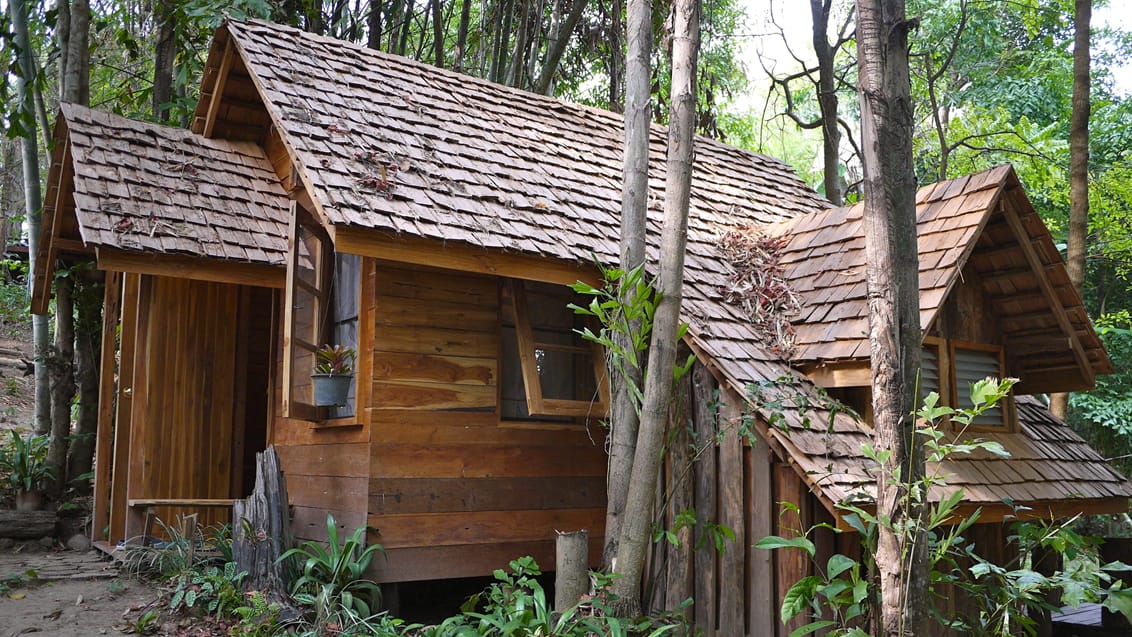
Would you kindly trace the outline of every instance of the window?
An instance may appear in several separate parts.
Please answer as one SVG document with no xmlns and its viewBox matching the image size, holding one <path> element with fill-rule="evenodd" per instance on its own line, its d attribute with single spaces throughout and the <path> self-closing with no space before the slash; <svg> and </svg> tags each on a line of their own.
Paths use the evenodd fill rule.
<svg viewBox="0 0 1132 637">
<path fill-rule="evenodd" d="M 970 395 L 971 386 L 976 382 L 989 377 L 1000 379 L 1004 377 L 1004 366 L 1002 347 L 987 344 L 967 343 L 952 341 L 950 347 L 952 366 L 951 374 L 953 390 L 951 404 L 960 409 L 971 409 L 973 405 Z M 1013 419 L 1012 410 L 1013 402 L 1009 396 L 971 421 L 974 428 L 1009 428 Z"/>
<path fill-rule="evenodd" d="M 295 207 L 292 217 L 291 240 L 287 279 L 285 325 L 284 387 L 283 416 L 318 421 L 353 417 L 357 383 L 352 384 L 347 405 L 332 407 L 316 406 L 310 378 L 315 366 L 315 353 L 322 344 L 338 344 L 357 349 L 358 304 L 361 260 L 357 255 L 335 254 L 329 237 L 305 210 Z"/>
<path fill-rule="evenodd" d="M 585 320 L 568 308 L 569 302 L 579 302 L 566 286 L 505 279 L 501 286 L 502 323 L 501 328 L 501 417 L 505 420 L 530 420 L 556 422 L 573 422 L 578 418 L 606 416 L 608 408 L 608 388 L 601 348 L 581 338 L 576 331 L 585 324 Z"/>
</svg>

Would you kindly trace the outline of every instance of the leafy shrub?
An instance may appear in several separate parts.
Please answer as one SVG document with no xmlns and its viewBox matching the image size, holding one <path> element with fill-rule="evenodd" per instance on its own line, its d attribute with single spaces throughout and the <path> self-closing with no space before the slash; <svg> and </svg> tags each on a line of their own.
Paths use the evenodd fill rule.
<svg viewBox="0 0 1132 637">
<path fill-rule="evenodd" d="M 279 620 L 281 609 L 280 605 L 276 603 L 269 603 L 263 593 L 259 591 L 252 591 L 246 597 L 245 603 L 232 609 L 234 614 L 238 619 L 237 623 L 230 628 L 229 635 L 233 637 L 270 637 L 280 631 L 280 624 Z"/>
<path fill-rule="evenodd" d="M 302 561 L 299 571 L 301 575 L 292 588 L 292 595 L 299 604 L 309 607 L 313 612 L 313 624 L 318 631 L 329 625 L 352 626 L 374 616 L 372 610 L 381 600 L 378 584 L 363 577 L 377 551 L 383 550 L 380 545 L 374 544 L 367 547 L 365 543 L 366 526 L 360 527 L 342 543 L 333 516 L 327 514 L 328 542 L 324 545 L 318 542 L 304 542 L 298 547 L 288 550 L 280 557 L 280 561 L 294 559 Z"/>
<path fill-rule="evenodd" d="M 438 625 L 422 629 L 419 633 L 422 637 L 571 637 L 643 635 L 655 637 L 677 630 L 684 623 L 681 616 L 625 620 L 608 615 L 606 591 L 612 578 L 599 576 L 599 585 L 603 593 L 586 600 L 560 614 L 554 612 L 537 578 L 541 573 L 535 560 L 529 556 L 510 561 L 510 572 L 500 569 L 494 572 L 496 583 L 469 599 L 461 614 L 448 618 Z M 684 634 L 691 634 L 685 625 Z M 476 610 L 482 602 L 483 610 Z"/>
<path fill-rule="evenodd" d="M 244 599 L 239 587 L 247 572 L 237 572 L 235 562 L 226 562 L 222 570 L 215 566 L 191 569 L 178 577 L 170 603 L 170 609 L 174 611 L 201 609 L 207 614 L 220 617 L 240 606 Z"/>
</svg>

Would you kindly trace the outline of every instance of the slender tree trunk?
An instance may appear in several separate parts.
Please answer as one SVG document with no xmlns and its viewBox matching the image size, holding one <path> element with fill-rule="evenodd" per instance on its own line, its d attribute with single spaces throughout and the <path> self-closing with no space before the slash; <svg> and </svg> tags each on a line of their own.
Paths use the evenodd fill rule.
<svg viewBox="0 0 1132 637">
<path fill-rule="evenodd" d="M 818 83 L 818 99 L 822 124 L 823 148 L 823 180 L 826 197 L 835 205 L 841 205 L 843 201 L 840 184 L 839 165 L 840 130 L 838 120 L 838 102 L 834 64 L 836 51 L 830 46 L 827 38 L 829 16 L 833 0 L 810 0 L 812 23 L 812 40 L 818 63 L 819 76 Z"/>
<path fill-rule="evenodd" d="M 432 10 L 434 42 L 434 65 L 440 67 L 444 67 L 444 57 L 446 29 L 441 8 L 441 0 L 430 0 Z"/>
<path fill-rule="evenodd" d="M 67 461 L 67 481 L 79 495 L 88 495 L 90 491 L 90 480 L 77 480 L 92 471 L 97 429 L 97 418 L 99 402 L 99 385 L 103 291 L 103 273 L 96 270 L 77 271 L 75 298 L 76 319 L 75 342 L 76 379 L 78 387 L 78 415 Z"/>
<path fill-rule="evenodd" d="M 651 4 L 646 0 L 631 0 L 628 10 L 628 58 L 623 156 L 623 180 L 620 246 L 620 265 L 625 272 L 640 266 L 646 261 L 646 244 L 648 192 L 649 138 L 652 110 L 650 96 L 652 27 Z M 644 361 L 639 361 L 640 367 L 626 361 L 627 380 L 611 374 L 613 381 L 613 401 L 611 407 L 611 426 L 607 475 L 607 507 L 603 561 L 608 568 L 617 555 L 638 436 L 639 413 L 629 386 L 641 388 Z M 623 304 L 632 305 L 635 290 L 630 286 L 618 290 Z M 619 338 L 619 347 L 626 351 L 633 347 L 629 339 L 622 334 Z M 630 328 L 636 331 L 641 328 L 638 321 Z"/>
<path fill-rule="evenodd" d="M 468 33 L 470 18 L 470 11 L 472 0 L 461 0 L 461 12 L 458 26 L 456 50 L 454 56 L 453 69 L 459 72 L 464 72 L 464 63 L 466 52 Z"/>
<path fill-rule="evenodd" d="M 673 374 L 679 329 L 691 180 L 696 109 L 696 83 L 699 42 L 700 0 L 677 0 L 674 5 L 675 15 L 672 42 L 672 79 L 663 225 L 660 243 L 658 290 L 661 296 L 655 313 L 639 432 L 617 553 L 614 612 L 623 617 L 640 615 L 642 576 L 645 556 L 649 541 L 657 478 L 663 447 L 663 438 L 673 393 Z"/>
<path fill-rule="evenodd" d="M 389 38 L 388 44 L 385 50 L 392 53 L 397 53 L 401 22 L 404 18 L 404 0 L 392 0 L 389 16 L 388 24 Z"/>
<path fill-rule="evenodd" d="M 573 6 L 564 23 L 556 30 L 552 39 L 549 44 L 549 49 L 547 55 L 536 84 L 535 91 L 541 94 L 550 95 L 554 77 L 557 71 L 563 55 L 569 43 L 572 34 L 584 13 L 588 0 L 574 0 Z"/>
<path fill-rule="evenodd" d="M 60 28 L 60 85 L 66 89 L 61 96 L 61 100 L 86 105 L 89 101 L 89 40 L 90 10 L 88 0 L 74 0 L 69 3 L 61 2 L 59 6 L 61 19 L 64 9 L 70 10 L 65 22 L 67 26 L 65 34 Z"/>
<path fill-rule="evenodd" d="M 505 67 L 506 53 L 509 47 L 510 35 L 513 13 L 513 0 L 504 0 L 500 6 L 501 14 L 496 23 L 496 31 L 498 35 L 495 41 L 490 80 L 497 83 L 502 82 L 502 74 Z"/>
<path fill-rule="evenodd" d="M 1088 165 L 1089 157 L 1090 75 L 1090 29 L 1092 0 L 1075 0 L 1075 25 L 1072 108 L 1070 126 L 1070 213 L 1067 252 L 1067 267 L 1070 280 L 1083 297 L 1086 272 L 1086 243 L 1088 231 L 1089 203 Z M 1069 394 L 1061 393 L 1052 396 L 1051 411 L 1060 418 L 1067 418 Z"/>
<path fill-rule="evenodd" d="M 74 325 L 73 302 L 74 280 L 72 275 L 57 277 L 55 284 L 56 317 L 55 342 L 49 366 L 52 381 L 51 416 L 52 420 L 50 444 L 46 461 L 55 469 L 55 477 L 48 491 L 52 499 L 58 500 L 62 494 L 67 477 L 65 472 L 71 429 L 71 405 L 75 394 L 74 371 Z"/>
<path fill-rule="evenodd" d="M 323 0 L 304 0 L 306 23 L 306 31 L 321 35 L 325 33 L 325 25 L 323 19 Z"/>
<path fill-rule="evenodd" d="M 411 24 L 414 13 L 414 0 L 404 0 L 402 21 L 400 25 L 400 34 L 396 50 L 397 54 L 405 56 L 407 50 Z"/>
<path fill-rule="evenodd" d="M 369 5 L 369 11 L 367 17 L 367 47 L 374 50 L 380 50 L 381 46 L 382 26 L 382 5 L 381 0 L 370 0 Z"/>
<path fill-rule="evenodd" d="M 40 176 L 36 135 L 34 89 L 35 65 L 33 61 L 28 22 L 28 0 L 11 0 L 9 5 L 13 35 L 18 52 L 19 75 L 17 79 L 17 93 L 20 111 L 25 119 L 25 131 L 21 139 L 21 148 L 25 212 L 28 224 L 29 244 L 29 261 L 31 274 L 28 278 L 29 287 L 34 280 L 34 276 L 46 266 L 37 260 L 42 197 L 40 187 Z M 34 315 L 32 319 L 35 368 L 35 429 L 38 434 L 48 434 L 51 428 L 50 403 L 50 381 L 47 367 L 48 353 L 48 320 L 46 316 Z"/>
<path fill-rule="evenodd" d="M 155 16 L 158 20 L 154 68 L 152 110 L 155 119 L 160 122 L 168 122 L 170 113 L 169 105 L 173 97 L 173 79 L 176 51 L 176 33 L 175 0 L 158 0 L 155 6 Z"/>
<path fill-rule="evenodd" d="M 624 70 L 624 53 L 622 37 L 622 15 L 624 7 L 623 0 L 612 0 L 609 51 L 610 49 L 609 72 L 609 88 L 608 105 L 609 109 L 615 112 L 623 112 L 622 94 Z"/>
<path fill-rule="evenodd" d="M 508 86 L 520 87 L 522 80 L 522 71 L 525 67 L 525 58 L 524 53 L 526 49 L 530 18 L 530 12 L 532 0 L 519 0 L 522 4 L 514 52 L 511 58 L 505 81 Z"/>
<path fill-rule="evenodd" d="M 17 210 L 23 207 L 22 199 L 23 195 L 21 177 L 21 169 L 17 149 L 18 141 L 4 138 L 0 143 L 3 150 L 3 174 L 0 183 L 0 242 L 0 254 L 4 251 L 10 239 L 14 237 L 19 237 L 19 224 L 14 220 L 17 216 Z"/>
<path fill-rule="evenodd" d="M 879 454 L 892 453 L 877 476 L 878 516 L 891 522 L 879 525 L 877 562 L 881 586 L 880 634 L 887 636 L 920 635 L 928 634 L 928 574 L 926 537 L 916 522 L 921 508 L 909 500 L 907 485 L 920 479 L 924 470 L 922 446 L 914 434 L 915 379 L 919 364 L 922 333 L 919 322 L 918 262 L 915 213 L 915 179 L 912 160 L 912 107 L 907 53 L 910 24 L 905 17 L 904 0 L 857 0 L 857 31 L 864 170 L 864 222 L 866 246 L 874 420 L 874 444 Z M 899 472 L 899 484 L 892 478 Z M 912 530 L 898 531 L 907 525 Z"/>
</svg>

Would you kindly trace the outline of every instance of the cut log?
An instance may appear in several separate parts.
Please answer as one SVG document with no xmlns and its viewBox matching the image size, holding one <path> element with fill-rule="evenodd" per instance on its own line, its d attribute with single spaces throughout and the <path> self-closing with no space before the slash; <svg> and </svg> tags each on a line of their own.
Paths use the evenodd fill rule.
<svg viewBox="0 0 1132 637">
<path fill-rule="evenodd" d="M 286 595 L 289 591 L 285 567 L 278 560 L 279 556 L 290 547 L 292 542 L 288 509 L 288 500 L 285 481 L 275 449 L 272 445 L 263 452 L 256 454 L 256 483 L 252 494 L 244 500 L 236 500 L 233 505 L 233 557 L 238 569 L 248 574 L 242 583 L 246 589 Z"/>
<path fill-rule="evenodd" d="M 587 564 L 588 560 L 588 530 L 580 530 L 572 532 L 556 532 L 555 611 L 562 612 L 578 604 L 583 596 L 588 593 L 589 583 Z"/>
<path fill-rule="evenodd" d="M 0 538 L 23 539 L 34 539 L 56 535 L 56 513 L 52 511 L 34 511 L 20 512 L 3 509 L 0 513 Z"/>
</svg>

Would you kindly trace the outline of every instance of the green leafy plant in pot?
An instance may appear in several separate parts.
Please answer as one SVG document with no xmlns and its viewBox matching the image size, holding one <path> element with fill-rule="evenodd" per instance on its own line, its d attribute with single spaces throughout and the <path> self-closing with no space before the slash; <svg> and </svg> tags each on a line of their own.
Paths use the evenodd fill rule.
<svg viewBox="0 0 1132 637">
<path fill-rule="evenodd" d="M 15 431 L 9 430 L 10 440 L 0 448 L 0 471 L 15 493 L 16 509 L 20 511 L 39 510 L 42 500 L 42 482 L 54 477 L 53 469 L 46 460 L 50 438 L 29 433 L 25 438 Z"/>
<path fill-rule="evenodd" d="M 347 404 L 350 386 L 354 376 L 354 364 L 356 360 L 356 351 L 351 347 L 340 345 L 324 345 L 316 351 L 316 364 L 312 378 L 314 401 L 317 406 L 341 406 Z"/>
</svg>

